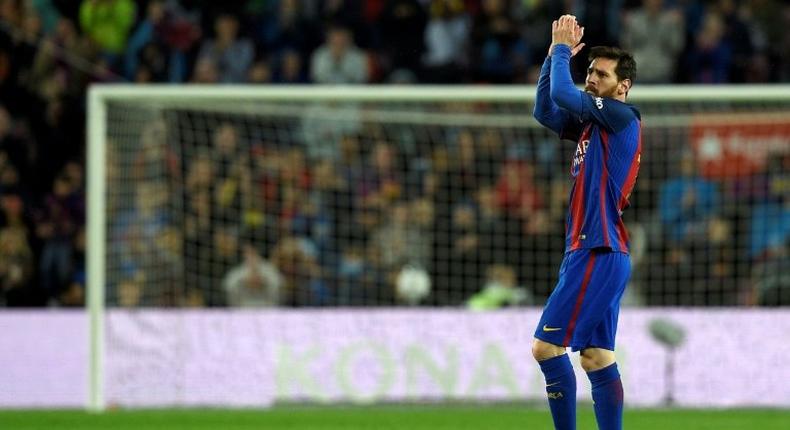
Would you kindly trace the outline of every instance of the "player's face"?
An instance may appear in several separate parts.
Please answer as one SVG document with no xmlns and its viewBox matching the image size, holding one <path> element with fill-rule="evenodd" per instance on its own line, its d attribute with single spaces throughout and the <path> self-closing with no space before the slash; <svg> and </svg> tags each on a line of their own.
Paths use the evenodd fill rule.
<svg viewBox="0 0 790 430">
<path fill-rule="evenodd" d="M 605 58 L 596 58 L 589 64 L 585 85 L 585 91 L 599 97 L 620 98 L 627 92 L 626 81 L 618 81 L 615 71 L 617 64 L 616 60 Z"/>
</svg>

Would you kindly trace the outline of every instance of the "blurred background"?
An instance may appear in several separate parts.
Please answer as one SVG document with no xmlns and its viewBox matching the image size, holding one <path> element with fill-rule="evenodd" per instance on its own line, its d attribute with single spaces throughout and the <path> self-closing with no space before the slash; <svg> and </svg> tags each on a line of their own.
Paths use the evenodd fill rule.
<svg viewBox="0 0 790 430">
<path fill-rule="evenodd" d="M 775 0 L 644 1 L 434 0 L 263 0 L 237 1 L 7 0 L 0 2 L 0 212 L 0 304 L 10 307 L 80 307 L 85 301 L 85 136 L 86 88 L 93 83 L 249 84 L 534 84 L 549 43 L 551 19 L 572 11 L 586 27 L 586 45 L 613 44 L 632 50 L 640 67 L 636 85 L 778 83 L 790 81 L 790 6 Z M 143 208 L 115 207 L 109 233 L 118 258 L 109 299 L 125 306 L 308 306 L 413 304 L 487 306 L 486 285 L 515 287 L 507 304 L 541 305 L 553 285 L 562 251 L 568 151 L 539 130 L 457 124 L 395 125 L 358 118 L 329 124 L 316 106 L 278 123 L 236 115 L 180 111 L 144 122 L 120 161 L 118 195 L 131 196 L 133 186 L 153 212 L 165 202 L 181 201 L 180 213 L 153 213 L 145 231 L 128 227 Z M 693 124 L 646 131 L 643 170 L 626 217 L 634 242 L 636 263 L 650 261 L 635 273 L 630 303 L 646 305 L 750 306 L 788 304 L 788 167 L 787 116 L 758 131 L 712 128 L 723 139 L 735 132 L 774 140 L 758 159 L 731 170 L 733 158 L 699 159 L 704 130 Z M 432 289 L 418 300 L 397 298 L 396 276 L 407 263 L 428 275 Z M 244 292 L 244 261 L 260 260 L 270 297 L 247 301 Z M 150 277 L 143 259 L 172 254 L 170 284 L 146 292 Z M 655 109 L 680 116 L 696 112 L 693 102 Z M 575 61 L 576 81 L 582 80 L 586 61 Z M 729 112 L 730 106 L 717 106 L 713 112 Z M 188 126 L 204 135 L 182 132 Z M 722 126 L 733 120 L 719 117 Z"/>
<path fill-rule="evenodd" d="M 630 238 L 633 273 L 623 304 L 617 352 L 630 405 L 733 408 L 763 406 L 787 412 L 790 402 L 786 358 L 790 349 L 790 55 L 790 5 L 781 0 L 252 0 L 246 1 L 0 0 L 0 334 L 0 407 L 264 407 L 283 403 L 544 402 L 543 381 L 529 353 L 533 327 L 559 275 L 575 143 L 563 142 L 532 119 L 535 83 L 549 45 L 551 20 L 573 12 L 584 27 L 586 46 L 619 45 L 633 52 L 639 67 L 631 98 L 644 116 L 641 172 L 624 217 Z M 104 302 L 88 326 L 86 261 L 97 245 L 86 240 L 88 187 L 104 183 L 104 254 L 99 254 Z M 104 151 L 105 177 L 95 176 L 87 166 L 89 134 Z M 104 115 L 88 110 L 89 89 L 102 91 Z M 587 49 L 571 62 L 576 83 L 584 79 Z M 589 400 L 587 387 L 579 388 L 580 399 Z"/>
</svg>

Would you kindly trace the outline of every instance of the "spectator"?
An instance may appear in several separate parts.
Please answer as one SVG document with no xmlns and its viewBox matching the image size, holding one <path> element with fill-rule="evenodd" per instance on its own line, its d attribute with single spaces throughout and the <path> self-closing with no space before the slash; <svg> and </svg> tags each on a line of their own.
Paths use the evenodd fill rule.
<svg viewBox="0 0 790 430">
<path fill-rule="evenodd" d="M 754 265 L 752 269 L 753 299 L 745 304 L 755 304 L 763 306 L 786 306 L 790 305 L 790 271 L 787 270 L 790 264 L 790 243 L 785 243 L 781 247 L 772 248 L 772 253 L 765 259 Z"/>
<path fill-rule="evenodd" d="M 218 68 L 216 62 L 211 58 L 208 57 L 198 58 L 194 67 L 192 76 L 189 83 L 202 84 L 216 84 L 220 82 L 220 77 Z"/>
<path fill-rule="evenodd" d="M 722 17 L 724 25 L 724 38 L 731 51 L 731 57 L 729 63 L 728 77 L 727 81 L 734 83 L 741 83 L 746 82 L 749 72 L 753 70 L 753 60 L 755 53 L 755 49 L 752 37 L 752 32 L 746 21 L 742 18 L 744 11 L 738 3 L 734 0 L 718 0 L 717 8 Z"/>
<path fill-rule="evenodd" d="M 371 253 L 375 255 L 381 269 L 386 273 L 393 276 L 405 265 L 412 265 L 420 267 L 427 267 L 430 262 L 430 242 L 427 237 L 422 235 L 420 229 L 410 221 L 411 216 L 409 204 L 405 202 L 399 202 L 394 204 L 386 222 L 373 232 L 370 239 Z"/>
<path fill-rule="evenodd" d="M 680 171 L 678 176 L 670 179 L 661 186 L 658 206 L 665 238 L 671 243 L 686 244 L 700 240 L 707 230 L 707 225 L 718 212 L 720 204 L 720 197 L 716 184 L 706 179 L 698 176 L 696 164 L 693 156 L 687 152 L 680 161 Z"/>
<path fill-rule="evenodd" d="M 790 239 L 790 173 L 790 155 L 775 154 L 769 157 L 768 167 L 765 173 L 765 190 L 760 190 L 761 199 L 756 202 L 752 209 L 750 220 L 750 235 L 749 254 L 753 261 L 758 261 L 771 258 L 776 254 L 782 254 L 785 246 Z"/>
<path fill-rule="evenodd" d="M 313 178 L 308 198 L 314 209 L 316 219 L 322 221 L 314 226 L 319 230 L 313 232 L 314 240 L 320 251 L 319 263 L 327 271 L 334 271 L 340 254 L 340 247 L 351 242 L 354 226 L 350 221 L 353 216 L 353 194 L 349 185 L 338 173 L 334 162 L 327 160 L 320 160 L 313 169 Z"/>
<path fill-rule="evenodd" d="M 664 0 L 644 0 L 642 7 L 627 14 L 624 23 L 624 29 L 621 42 L 623 47 L 631 51 L 639 67 L 639 82 L 650 83 L 670 83 L 674 76 L 674 67 L 684 44 L 682 15 L 676 10 L 664 10 Z"/>
<path fill-rule="evenodd" d="M 232 123 L 223 123 L 213 132 L 213 151 L 212 155 L 214 179 L 212 186 L 213 215 L 224 225 L 240 225 L 243 199 L 241 191 L 243 187 L 242 180 L 250 176 L 248 158 L 240 148 L 240 136 L 237 128 Z"/>
<path fill-rule="evenodd" d="M 485 129 L 479 133 L 476 142 L 477 153 L 475 158 L 477 159 L 477 168 L 479 185 L 492 185 L 497 179 L 498 175 L 505 160 L 505 148 L 502 136 L 498 130 L 492 129 Z"/>
<path fill-rule="evenodd" d="M 424 80 L 429 83 L 456 83 L 464 80 L 463 74 L 458 72 L 465 68 L 467 60 L 465 50 L 470 30 L 470 19 L 466 11 L 462 0 L 432 0 L 429 6 L 430 17 L 425 28 L 425 51 L 422 61 Z"/>
<path fill-rule="evenodd" d="M 183 228 L 184 242 L 184 251 L 185 283 L 199 295 L 205 299 L 205 292 L 211 290 L 210 273 L 205 272 L 211 265 L 211 256 L 209 252 L 213 243 L 213 212 L 212 201 L 213 185 L 216 181 L 215 174 L 215 167 L 209 151 L 205 149 L 201 149 L 194 154 L 188 164 L 185 178 L 184 201 L 184 224 Z"/>
<path fill-rule="evenodd" d="M 62 294 L 60 295 L 59 300 L 60 305 L 66 307 L 75 307 L 77 308 L 85 306 L 85 270 L 80 270 L 75 272 L 70 283 Z"/>
<path fill-rule="evenodd" d="M 168 131 L 165 121 L 158 119 L 145 124 L 141 130 L 137 153 L 132 158 L 130 175 L 138 181 L 159 179 L 165 182 L 179 180 L 181 175 L 180 166 L 180 161 L 173 149 L 168 138 Z"/>
<path fill-rule="evenodd" d="M 790 38 L 785 30 L 790 22 L 790 14 L 786 13 L 790 6 L 784 5 L 778 0 L 751 0 L 744 5 L 745 9 L 744 14 L 751 17 L 751 29 L 757 54 L 754 60 L 754 81 L 764 82 L 762 81 L 775 82 L 790 79 Z"/>
<path fill-rule="evenodd" d="M 460 203 L 453 208 L 451 215 L 451 224 L 440 228 L 437 232 L 435 271 L 436 279 L 436 300 L 441 305 L 459 305 L 471 294 L 479 290 L 482 286 L 483 269 L 480 260 L 484 256 L 481 251 L 481 236 L 479 232 L 475 208 L 472 204 Z"/>
<path fill-rule="evenodd" d="M 529 222 L 534 214 L 543 207 L 543 200 L 534 183 L 534 169 L 530 163 L 519 160 L 509 160 L 504 165 L 496 186 L 497 203 L 501 209 L 511 216 Z M 532 230 L 532 226 L 524 230 Z"/>
<path fill-rule="evenodd" d="M 283 276 L 283 285 L 280 303 L 284 306 L 300 307 L 307 306 L 318 306 L 328 304 L 330 299 L 329 285 L 321 279 L 321 272 L 315 260 L 315 255 L 307 242 L 293 237 L 283 237 L 274 248 L 270 257 L 271 261 Z"/>
<path fill-rule="evenodd" d="M 384 276 L 376 267 L 372 265 L 362 247 L 357 243 L 353 243 L 346 246 L 343 250 L 338 267 L 337 280 L 337 306 L 373 306 L 391 303 L 383 299 L 382 286 L 387 282 Z"/>
<path fill-rule="evenodd" d="M 424 41 L 424 36 L 427 20 L 427 15 L 421 4 L 416 0 L 389 0 L 386 4 L 378 20 L 381 34 L 382 44 L 381 51 L 388 71 L 395 71 L 405 69 L 417 73 L 419 68 L 420 60 L 425 48 Z"/>
<path fill-rule="evenodd" d="M 689 54 L 689 61 L 691 81 L 695 83 L 726 83 L 729 78 L 729 67 L 732 55 L 731 48 L 724 37 L 725 33 L 724 21 L 719 13 L 709 12 L 704 17 L 700 30 L 695 34 L 694 43 Z"/>
<path fill-rule="evenodd" d="M 309 82 L 304 69 L 302 57 L 298 52 L 290 49 L 284 49 L 278 57 L 275 68 L 273 80 L 275 83 L 286 84 L 303 84 Z"/>
<path fill-rule="evenodd" d="M 21 180 L 29 183 L 33 178 L 26 177 L 34 163 L 35 143 L 22 132 L 10 115 L 8 111 L 4 106 L 0 105 L 0 147 L 8 163 L 13 166 L 17 173 L 22 172 Z"/>
<path fill-rule="evenodd" d="M 253 27 L 256 40 L 260 43 L 263 50 L 273 56 L 280 56 L 285 51 L 291 51 L 301 57 L 308 56 L 320 43 L 320 25 L 309 17 L 305 12 L 303 2 L 299 0 L 282 0 L 275 6 L 271 6 L 273 10 L 267 10 L 255 17 Z"/>
<path fill-rule="evenodd" d="M 327 31 L 326 43 L 321 46 L 312 54 L 311 65 L 311 78 L 313 82 L 321 84 L 358 84 L 365 83 L 368 78 L 368 68 L 365 54 L 359 48 L 354 45 L 352 35 L 349 29 L 338 26 L 333 26 Z"/>
<path fill-rule="evenodd" d="M 29 2 L 30 12 L 40 17 L 43 32 L 46 34 L 50 34 L 55 28 L 58 22 L 61 18 L 61 13 L 55 5 L 53 0 L 38 0 Z"/>
<path fill-rule="evenodd" d="M 252 64 L 254 57 L 254 50 L 252 42 L 248 39 L 239 37 L 239 25 L 238 18 L 232 14 L 222 13 L 215 19 L 214 28 L 214 38 L 207 40 L 202 44 L 198 57 L 198 65 L 208 60 L 217 68 L 217 81 L 221 83 L 240 83 L 246 81 L 248 70 Z"/>
<path fill-rule="evenodd" d="M 0 166 L 2 170 L 0 178 L 2 182 L 2 193 L 0 193 L 0 222 L 0 227 L 16 227 L 24 229 L 30 239 L 35 230 L 36 225 L 30 210 L 30 205 L 26 196 L 28 194 L 20 183 L 15 167 L 8 165 Z"/>
<path fill-rule="evenodd" d="M 59 21 L 54 31 L 43 39 L 35 56 L 30 74 L 26 80 L 27 90 L 36 95 L 45 103 L 51 103 L 63 98 L 71 99 L 85 96 L 83 92 L 89 77 L 84 68 L 79 68 L 72 62 L 66 61 L 71 55 L 91 61 L 96 61 L 95 49 L 91 47 L 91 42 L 80 36 L 73 22 L 64 18 Z"/>
<path fill-rule="evenodd" d="M 137 272 L 143 271 L 161 260 L 155 249 L 155 244 L 167 229 L 171 221 L 170 217 L 166 210 L 168 195 L 165 188 L 156 181 L 149 180 L 139 184 L 133 192 L 133 198 L 121 202 L 116 215 L 113 219 L 112 228 L 109 233 L 112 252 L 119 256 L 117 260 L 118 270 L 130 276 L 137 276 Z"/>
<path fill-rule="evenodd" d="M 34 288 L 32 284 L 34 271 L 34 257 L 31 249 L 27 241 L 26 233 L 23 229 L 12 227 L 0 228 L 0 302 L 7 306 L 34 306 L 43 304 L 34 298 Z"/>
<path fill-rule="evenodd" d="M 487 267 L 492 264 L 508 262 L 507 253 L 507 247 L 502 246 L 508 237 L 519 237 L 520 233 L 518 223 L 505 217 L 502 209 L 498 203 L 495 189 L 489 186 L 483 186 L 478 189 L 475 198 L 477 206 L 477 229 L 479 236 L 479 257 L 483 265 Z"/>
<path fill-rule="evenodd" d="M 352 38 L 365 44 L 364 49 L 371 48 L 372 42 L 368 36 L 371 29 L 367 26 L 374 24 L 377 19 L 375 10 L 375 6 L 370 8 L 370 2 L 358 0 L 327 0 L 319 3 L 319 7 L 315 8 L 319 19 L 326 27 L 330 32 L 332 27 L 338 25 L 349 30 Z M 302 8 L 306 10 L 308 2 L 303 2 Z"/>
<path fill-rule="evenodd" d="M 483 157 L 478 157 L 477 145 L 474 134 L 469 129 L 461 129 L 455 138 L 456 146 L 450 166 L 450 182 L 453 186 L 457 195 L 457 199 L 461 200 L 470 199 L 483 175 L 481 171 L 486 167 L 480 165 Z"/>
<path fill-rule="evenodd" d="M 136 3 L 131 0 L 83 0 L 80 6 L 79 15 L 80 26 L 85 33 L 99 48 L 112 66 L 115 61 L 124 51 L 129 33 L 136 20 Z"/>
<path fill-rule="evenodd" d="M 616 46 L 620 35 L 621 14 L 625 0 L 571 0 L 565 3 L 570 4 L 569 8 L 573 14 L 579 17 L 579 22 L 583 24 L 585 28 L 585 41 L 588 47 L 592 47 L 601 45 L 606 46 Z"/>
<path fill-rule="evenodd" d="M 375 143 L 369 156 L 368 169 L 364 170 L 357 186 L 357 193 L 363 205 L 381 210 L 403 195 L 403 185 L 399 167 L 394 149 L 389 142 L 383 140 Z"/>
<path fill-rule="evenodd" d="M 42 288 L 50 297 L 55 297 L 65 290 L 75 271 L 73 255 L 75 238 L 84 223 L 84 198 L 80 192 L 79 184 L 75 184 L 61 173 L 54 181 L 52 194 L 46 197 L 44 212 L 37 226 L 37 237 L 43 242 L 43 248 L 39 264 L 40 280 Z"/>
<path fill-rule="evenodd" d="M 264 59 L 259 59 L 253 63 L 248 71 L 247 78 L 246 82 L 252 84 L 267 84 L 272 82 L 272 71 L 269 62 Z"/>
<path fill-rule="evenodd" d="M 508 12 L 506 0 L 482 0 L 482 11 L 476 16 L 472 25 L 471 40 L 472 63 L 475 67 L 475 79 L 482 82 L 501 83 L 523 81 L 526 77 L 526 66 L 525 61 L 528 57 L 528 47 L 526 43 L 521 37 L 517 23 Z"/>
<path fill-rule="evenodd" d="M 111 303 L 117 304 L 119 307 L 130 308 L 142 306 L 145 294 L 144 290 L 145 278 L 142 273 L 137 273 L 136 276 L 124 279 L 118 284 L 115 296 Z"/>
<path fill-rule="evenodd" d="M 334 160 L 338 158 L 340 149 L 338 143 L 345 136 L 356 134 L 360 132 L 362 126 L 361 119 L 361 112 L 359 106 L 353 103 L 331 102 L 333 103 L 316 103 L 306 108 L 300 120 L 300 126 L 301 136 L 305 144 L 305 150 L 311 159 L 325 158 Z"/>
<path fill-rule="evenodd" d="M 229 306 L 240 307 L 267 307 L 279 305 L 279 297 L 283 282 L 282 277 L 276 267 L 261 257 L 254 248 L 245 245 L 243 260 L 241 264 L 231 269 L 224 277 L 223 285 Z"/>
<path fill-rule="evenodd" d="M 230 269 L 237 266 L 242 261 L 242 251 L 240 233 L 237 227 L 231 226 L 220 226 L 211 229 L 206 235 L 211 237 L 202 237 L 199 245 L 204 245 L 206 249 L 198 249 L 199 254 L 205 259 L 202 263 L 203 267 L 198 268 L 197 273 L 201 280 L 201 292 L 205 300 L 205 304 L 209 306 L 227 306 L 227 299 L 223 285 L 223 280 Z"/>
<path fill-rule="evenodd" d="M 525 39 L 528 43 L 530 54 L 530 64 L 536 68 L 539 76 L 540 66 L 544 60 L 546 53 L 546 49 L 551 43 L 551 22 L 566 12 L 567 1 L 532 1 L 530 2 L 520 2 L 523 9 L 525 25 L 523 30 Z M 537 83 L 537 75 L 536 77 L 531 83 Z M 579 21 L 585 24 L 586 26 L 586 21 Z M 591 32 L 587 31 L 588 36 Z"/>
<path fill-rule="evenodd" d="M 137 82 L 183 82 L 187 76 L 187 52 L 199 36 L 199 30 L 188 20 L 183 16 L 181 11 L 164 0 L 153 0 L 148 4 L 146 17 L 140 22 L 130 38 L 125 51 L 125 75 L 127 79 Z M 142 74 L 148 74 L 148 79 L 141 78 Z"/>
<path fill-rule="evenodd" d="M 740 286 L 735 275 L 736 265 L 735 250 L 732 225 L 728 220 L 718 217 L 711 220 L 707 227 L 705 243 L 700 249 L 693 253 L 693 266 L 699 268 L 704 268 L 705 273 L 697 274 L 694 291 L 695 296 L 693 305 L 722 306 L 732 306 L 738 304 Z"/>
<path fill-rule="evenodd" d="M 532 299 L 524 288 L 517 285 L 516 271 L 511 267 L 504 265 L 490 265 L 487 270 L 485 283 L 480 292 L 476 293 L 467 300 L 466 305 L 469 309 L 477 311 L 492 310 L 504 307 L 524 305 L 533 303 Z"/>
</svg>

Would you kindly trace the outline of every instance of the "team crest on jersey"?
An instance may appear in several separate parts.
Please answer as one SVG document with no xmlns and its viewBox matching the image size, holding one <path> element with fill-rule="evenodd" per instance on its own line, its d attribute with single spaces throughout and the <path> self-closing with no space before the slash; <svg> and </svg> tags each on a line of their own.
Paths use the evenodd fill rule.
<svg viewBox="0 0 790 430">
<path fill-rule="evenodd" d="M 603 99 L 600 97 L 594 97 L 596 107 L 600 110 L 603 109 L 604 103 L 603 104 Z"/>
</svg>

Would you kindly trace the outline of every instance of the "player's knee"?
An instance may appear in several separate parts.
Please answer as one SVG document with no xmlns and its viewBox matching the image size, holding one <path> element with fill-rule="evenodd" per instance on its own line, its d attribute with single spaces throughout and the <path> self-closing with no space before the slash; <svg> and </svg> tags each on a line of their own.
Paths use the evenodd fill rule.
<svg viewBox="0 0 790 430">
<path fill-rule="evenodd" d="M 564 354 L 566 352 L 564 347 L 559 346 L 555 345 L 536 339 L 534 339 L 532 346 L 532 354 L 536 361 L 541 361 Z"/>
<path fill-rule="evenodd" d="M 589 348 L 581 351 L 580 358 L 580 363 L 583 369 L 587 372 L 598 370 L 608 366 L 615 362 L 615 356 L 613 351 L 597 348 Z"/>
</svg>

